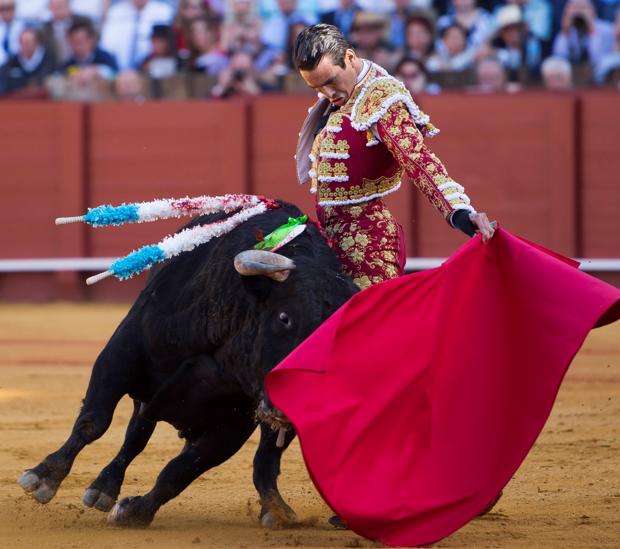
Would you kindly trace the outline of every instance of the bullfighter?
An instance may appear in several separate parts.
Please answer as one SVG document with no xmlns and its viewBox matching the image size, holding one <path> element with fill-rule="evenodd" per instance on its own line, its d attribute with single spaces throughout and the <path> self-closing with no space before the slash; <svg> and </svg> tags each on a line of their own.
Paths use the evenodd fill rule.
<svg viewBox="0 0 620 549">
<path fill-rule="evenodd" d="M 403 231 L 383 201 L 384 197 L 400 188 L 403 171 L 452 226 L 471 236 L 480 231 L 484 242 L 493 236 L 494 228 L 485 213 L 476 212 L 462 186 L 450 178 L 443 164 L 424 144 L 424 137 L 431 137 L 440 131 L 432 125 L 428 116 L 420 110 L 403 84 L 378 65 L 359 57 L 338 28 L 324 23 L 305 28 L 298 37 L 293 52 L 296 65 L 307 84 L 319 93 L 319 99 L 310 109 L 299 136 L 296 154 L 297 176 L 300 183 L 311 182 L 311 192 L 315 193 L 317 217 L 330 239 L 345 271 L 361 289 L 403 273 L 406 258 Z"/>
</svg>

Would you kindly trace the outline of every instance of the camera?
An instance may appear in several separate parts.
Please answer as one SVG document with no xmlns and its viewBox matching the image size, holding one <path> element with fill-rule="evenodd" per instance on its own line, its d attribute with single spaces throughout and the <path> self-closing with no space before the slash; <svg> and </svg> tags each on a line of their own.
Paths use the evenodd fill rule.
<svg viewBox="0 0 620 549">
<path fill-rule="evenodd" d="M 247 72 L 243 70 L 235 70 L 232 75 L 233 82 L 234 81 L 239 82 L 243 81 L 246 77 L 247 76 Z"/>
<path fill-rule="evenodd" d="M 572 21 L 572 25 L 575 29 L 578 34 L 582 35 L 587 33 L 587 29 L 588 27 L 586 19 L 583 15 L 578 14 L 573 17 Z"/>
</svg>

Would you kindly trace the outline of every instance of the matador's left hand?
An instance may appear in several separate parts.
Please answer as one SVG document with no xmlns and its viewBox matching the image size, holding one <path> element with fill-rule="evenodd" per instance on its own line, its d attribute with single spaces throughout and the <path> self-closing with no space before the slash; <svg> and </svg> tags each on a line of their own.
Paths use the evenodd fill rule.
<svg viewBox="0 0 620 549">
<path fill-rule="evenodd" d="M 495 221 L 491 222 L 487 217 L 486 213 L 482 212 L 472 213 L 469 216 L 472 223 L 476 228 L 476 231 L 482 235 L 482 241 L 486 242 L 493 237 L 497 224 Z"/>
</svg>

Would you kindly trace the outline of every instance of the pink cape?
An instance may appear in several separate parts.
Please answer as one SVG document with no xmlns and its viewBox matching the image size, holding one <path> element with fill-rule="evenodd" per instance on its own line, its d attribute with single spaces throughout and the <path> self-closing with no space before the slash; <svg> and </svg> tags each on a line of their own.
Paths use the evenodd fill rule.
<svg viewBox="0 0 620 549">
<path fill-rule="evenodd" d="M 415 546 L 435 542 L 455 531 L 485 509 L 506 485 L 528 453 L 547 420 L 566 369 L 590 330 L 620 317 L 620 290 L 579 271 L 576 263 L 499 229 L 489 243 L 483 245 L 479 236 L 466 243 L 439 268 L 383 282 L 355 295 L 266 377 L 266 388 L 271 401 L 291 420 L 299 436 L 303 454 L 312 479 L 328 504 L 357 534 L 391 545 Z"/>
</svg>

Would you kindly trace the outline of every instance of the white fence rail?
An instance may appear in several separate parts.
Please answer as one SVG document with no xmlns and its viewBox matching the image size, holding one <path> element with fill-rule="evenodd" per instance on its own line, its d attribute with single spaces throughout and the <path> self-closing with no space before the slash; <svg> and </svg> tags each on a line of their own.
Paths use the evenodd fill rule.
<svg viewBox="0 0 620 549">
<path fill-rule="evenodd" d="M 31 259 L 0 259 L 0 273 L 39 272 L 74 271 L 91 272 L 97 272 L 106 270 L 116 258 L 106 257 L 99 257 L 95 258 L 53 258 Z M 589 258 L 576 258 L 580 263 L 580 269 L 587 272 L 620 272 L 620 258 L 595 259 Z M 425 270 L 439 266 L 447 258 L 418 257 L 406 259 L 406 272 Z"/>
<path fill-rule="evenodd" d="M 590 258 L 575 258 L 580 264 L 580 270 L 587 272 L 620 272 L 620 258 L 598 258 L 594 259 Z M 406 271 L 410 272 L 434 268 L 440 265 L 447 258 L 407 258 Z"/>
</svg>

